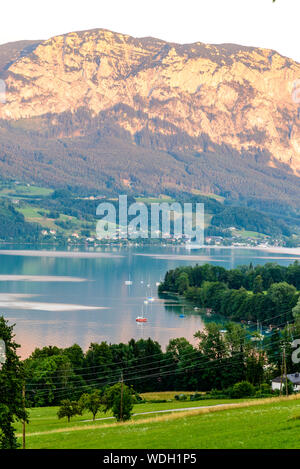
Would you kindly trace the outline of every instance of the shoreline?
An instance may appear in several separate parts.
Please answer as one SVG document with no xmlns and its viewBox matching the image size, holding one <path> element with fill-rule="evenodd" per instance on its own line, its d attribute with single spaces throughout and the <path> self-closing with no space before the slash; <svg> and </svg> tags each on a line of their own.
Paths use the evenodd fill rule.
<svg viewBox="0 0 300 469">
<path fill-rule="evenodd" d="M 190 247 L 185 247 L 187 251 L 188 250 L 211 249 L 222 250 L 220 249 L 235 250 L 241 250 L 262 251 L 274 253 L 289 254 L 296 255 L 300 257 L 300 247 L 294 248 L 290 248 L 274 246 L 232 246 L 210 245 L 204 245 L 202 246 L 198 245 L 200 246 Z"/>
<path fill-rule="evenodd" d="M 292 248 L 273 246 L 233 246 L 211 245 L 183 245 L 175 247 L 185 251 L 186 254 L 172 254 L 169 252 L 165 254 L 162 253 L 163 248 L 170 248 L 173 246 L 154 246 L 160 249 L 160 252 L 156 253 L 134 253 L 135 255 L 161 258 L 178 257 L 182 260 L 188 258 L 194 258 L 194 260 L 209 260 L 205 251 L 219 251 L 223 250 L 232 251 L 257 251 L 276 254 L 284 256 L 296 256 L 290 260 L 300 260 L 300 247 Z M 124 254 L 116 252 L 115 246 L 110 247 L 115 249 L 109 252 L 85 250 L 81 251 L 75 250 L 62 251 L 39 249 L 12 249 L 14 250 L 0 248 L 0 255 L 12 256 L 35 257 L 72 258 L 92 259 L 95 258 L 123 258 Z M 269 256 L 265 256 L 266 259 L 273 259 Z M 119 247 L 118 252 L 122 251 L 122 247 Z M 221 262 L 225 261 L 222 259 L 216 259 Z M 201 255 L 195 251 L 202 251 Z"/>
<path fill-rule="evenodd" d="M 113 257 L 118 258 L 125 257 L 120 255 L 111 252 L 108 253 L 104 252 L 99 252 L 77 251 L 56 251 L 38 250 L 40 249 L 32 250 L 0 250 L 0 255 L 16 256 L 33 257 L 40 257 L 73 258 L 109 258 Z"/>
</svg>

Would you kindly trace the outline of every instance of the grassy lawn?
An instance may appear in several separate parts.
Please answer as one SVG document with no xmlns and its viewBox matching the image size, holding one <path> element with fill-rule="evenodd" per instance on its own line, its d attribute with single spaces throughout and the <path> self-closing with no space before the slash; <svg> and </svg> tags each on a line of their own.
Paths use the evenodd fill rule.
<svg viewBox="0 0 300 469">
<path fill-rule="evenodd" d="M 23 214 L 27 222 L 36 223 L 40 224 L 43 228 L 62 232 L 67 235 L 69 235 L 74 232 L 79 231 L 88 225 L 92 234 L 95 228 L 95 224 L 84 220 L 79 220 L 75 217 L 60 213 L 58 221 L 71 221 L 73 224 L 71 229 L 66 229 L 62 228 L 55 224 L 56 219 L 50 218 L 46 215 L 51 211 L 36 207 L 32 207 L 31 205 L 27 205 L 21 208 L 16 208 L 19 212 Z M 41 215 L 39 211 L 45 212 L 45 216 Z"/>
<path fill-rule="evenodd" d="M 28 448 L 74 448 L 135 449 L 139 448 L 152 449 L 178 449 L 231 448 L 300 448 L 300 395 L 297 399 L 275 398 L 268 400 L 256 400 L 236 403 L 231 407 L 225 405 L 223 409 L 215 407 L 196 410 L 136 417 L 132 421 L 125 423 L 115 423 L 111 420 L 82 423 L 85 418 L 90 418 L 90 414 L 85 414 L 72 420 L 70 424 L 65 421 L 59 421 L 56 416 L 57 408 L 43 408 L 31 409 L 31 422 L 27 427 L 27 436 L 26 443 Z M 170 408 L 201 405 L 215 405 L 215 401 L 183 402 L 176 402 L 161 404 L 142 404 L 135 406 L 134 412 L 139 412 L 162 409 L 166 404 Z M 18 431 L 20 436 L 21 428 L 18 424 Z M 223 403 L 219 399 L 218 404 Z"/>
<path fill-rule="evenodd" d="M 161 195 L 158 197 L 138 197 L 134 200 L 139 203 L 151 204 L 152 203 L 171 203 L 176 201 L 172 198 L 166 195 Z"/>
<path fill-rule="evenodd" d="M 39 220 L 43 219 L 43 216 L 37 212 L 42 209 L 31 207 L 32 206 L 27 206 L 23 208 L 16 208 L 17 211 L 23 214 L 27 221 L 34 219 L 35 220 Z"/>
<path fill-rule="evenodd" d="M 57 416 L 58 407 L 45 407 L 43 408 L 33 408 L 29 410 L 30 416 L 30 422 L 27 426 L 27 432 L 46 431 L 52 429 L 56 429 L 67 428 L 73 425 L 86 426 L 92 422 L 84 422 L 84 420 L 91 420 L 92 416 L 91 413 L 85 412 L 81 416 L 77 416 L 72 419 L 69 426 L 66 419 L 59 420 Z M 172 400 L 171 402 L 161 403 L 144 403 L 135 405 L 133 411 L 135 413 L 152 412 L 171 409 L 194 407 L 213 405 L 232 402 L 241 402 L 227 399 L 229 400 L 224 400 L 180 401 Z M 174 398 L 174 392 L 169 393 L 157 393 L 155 399 L 167 399 L 161 395 L 163 394 L 170 394 L 170 399 Z M 100 412 L 96 415 L 96 419 L 109 417 L 113 414 Z M 21 431 L 21 426 L 19 422 L 16 427 L 18 432 Z M 146 393 L 146 398 L 150 399 L 149 395 L 153 396 L 153 393 Z M 133 419 L 138 419 L 142 417 L 137 416 Z"/>
<path fill-rule="evenodd" d="M 143 393 L 142 392 L 141 397 L 146 400 L 154 400 L 163 399 L 170 400 L 174 401 L 174 397 L 175 395 L 184 394 L 188 396 L 195 393 L 194 391 L 158 391 L 156 392 L 151 392 Z"/>
<path fill-rule="evenodd" d="M 191 191 L 193 193 L 191 194 L 199 195 L 214 199 L 219 202 L 222 203 L 223 203 L 225 199 L 226 198 L 219 195 L 212 193 L 208 193 L 202 192 L 199 190 L 195 189 Z"/>
<path fill-rule="evenodd" d="M 0 196 L 13 197 L 23 197 L 21 196 L 30 197 L 45 197 L 49 196 L 53 193 L 52 189 L 37 186 L 29 185 L 29 186 L 21 184 L 15 184 L 11 183 L 9 186 L 5 185 L 0 188 Z"/>
<path fill-rule="evenodd" d="M 267 235 L 257 232 L 252 231 L 240 230 L 234 230 L 233 233 L 234 236 L 238 236 L 244 239 L 248 238 L 257 239 L 266 237 Z"/>
</svg>

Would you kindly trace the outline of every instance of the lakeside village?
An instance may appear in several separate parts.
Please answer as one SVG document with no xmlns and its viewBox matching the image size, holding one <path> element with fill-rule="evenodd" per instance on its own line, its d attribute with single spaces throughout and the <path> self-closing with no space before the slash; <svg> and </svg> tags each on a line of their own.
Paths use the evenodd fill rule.
<svg viewBox="0 0 300 469">
<path fill-rule="evenodd" d="M 281 247 L 296 248 L 300 246 L 300 233 L 296 223 L 290 228 L 284 225 L 282 221 L 277 222 L 264 215 L 245 208 L 226 206 L 214 200 L 206 199 L 198 205 L 205 205 L 205 211 L 198 219 L 193 218 L 193 229 L 183 232 L 174 229 L 175 221 L 179 221 L 181 216 L 190 218 L 190 213 L 179 212 L 170 218 L 167 226 L 156 212 L 155 228 L 135 222 L 134 235 L 131 231 L 131 219 L 121 223 L 118 217 L 108 223 L 110 230 L 109 236 L 102 232 L 100 237 L 97 226 L 102 216 L 106 217 L 105 212 L 97 213 L 99 205 L 113 205 L 117 209 L 118 199 L 108 199 L 101 196 L 77 197 L 65 190 L 52 190 L 29 185 L 20 186 L 19 180 L 12 184 L 3 184 L 0 188 L 0 207 L 2 218 L 0 226 L 0 244 L 14 243 L 70 246 L 83 245 L 91 248 L 104 245 L 127 246 L 153 245 L 162 246 L 187 246 L 193 243 L 200 246 L 226 246 L 263 249 L 271 247 Z M 173 203 L 172 198 L 146 198 L 140 197 L 128 197 L 128 202 L 137 210 L 136 204 L 142 204 L 148 214 L 152 205 Z M 191 237 L 197 233 L 195 242 Z M 198 233 L 202 229 L 200 242 Z M 135 214 L 135 219 L 141 216 Z"/>
<path fill-rule="evenodd" d="M 43 229 L 41 232 L 42 238 L 41 243 L 56 242 L 59 244 L 76 245 L 85 245 L 92 247 L 105 245 L 124 246 L 159 245 L 163 247 L 172 246 L 184 246 L 188 247 L 191 242 L 191 238 L 183 234 L 182 235 L 162 234 L 159 230 L 156 232 L 157 238 L 146 237 L 142 236 L 140 238 L 130 239 L 130 232 L 127 239 L 120 236 L 121 228 L 116 228 L 116 236 L 104 238 L 97 238 L 96 233 L 90 232 L 86 236 L 86 232 L 78 231 L 74 231 L 67 236 L 59 231 L 52 229 Z M 281 237 L 273 237 L 257 233 L 249 233 L 241 231 L 234 227 L 231 227 L 224 231 L 225 236 L 205 236 L 205 246 L 226 246 L 250 248 L 254 247 L 264 249 L 270 247 L 284 247 L 287 245 Z"/>
</svg>

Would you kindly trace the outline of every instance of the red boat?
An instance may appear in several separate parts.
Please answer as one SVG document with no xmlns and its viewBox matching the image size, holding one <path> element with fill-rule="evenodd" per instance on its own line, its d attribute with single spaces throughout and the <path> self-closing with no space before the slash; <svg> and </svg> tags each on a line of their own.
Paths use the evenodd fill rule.
<svg viewBox="0 0 300 469">
<path fill-rule="evenodd" d="M 139 315 L 136 319 L 136 322 L 147 322 L 147 318 L 140 316 Z"/>
</svg>

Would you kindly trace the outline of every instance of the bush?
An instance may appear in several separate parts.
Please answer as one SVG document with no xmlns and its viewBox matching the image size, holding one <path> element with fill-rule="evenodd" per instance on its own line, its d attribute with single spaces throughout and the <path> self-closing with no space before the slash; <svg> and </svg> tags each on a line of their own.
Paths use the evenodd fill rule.
<svg viewBox="0 0 300 469">
<path fill-rule="evenodd" d="M 288 395 L 293 394 L 294 394 L 294 387 L 291 381 L 288 380 L 287 387 L 288 391 Z M 284 395 L 286 395 L 286 383 L 284 382 L 282 393 Z"/>
<path fill-rule="evenodd" d="M 190 400 L 193 401 L 201 400 L 203 396 L 200 394 L 199 393 L 195 393 L 195 394 L 190 395 Z"/>
<path fill-rule="evenodd" d="M 256 398 L 268 398 L 273 396 L 274 395 L 270 392 L 271 393 L 263 393 L 263 392 L 259 390 L 259 391 L 256 392 L 254 396 Z"/>
<path fill-rule="evenodd" d="M 257 390 L 255 394 L 255 397 L 260 398 L 266 398 L 274 395 L 274 394 L 270 385 L 271 384 L 266 383 L 262 383 Z"/>
<path fill-rule="evenodd" d="M 270 394 L 272 393 L 272 389 L 270 384 L 266 383 L 262 383 L 259 387 L 259 391 L 261 391 L 261 392 L 266 394 Z"/>
<path fill-rule="evenodd" d="M 166 403 L 169 401 L 165 399 L 152 399 L 150 400 L 145 400 L 142 402 L 153 403 Z"/>
<path fill-rule="evenodd" d="M 252 397 L 255 393 L 255 388 L 250 382 L 246 381 L 235 383 L 231 390 L 231 394 L 230 397 L 235 398 Z"/>
</svg>

